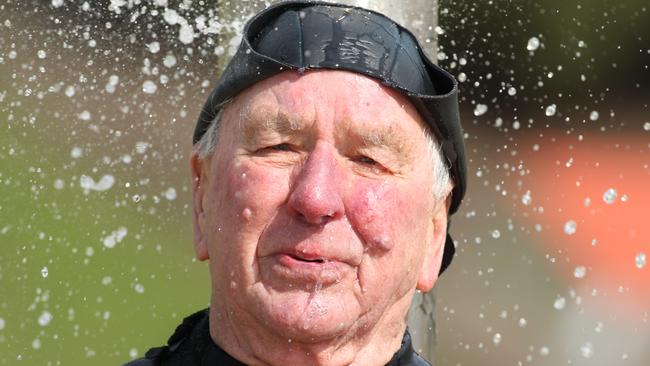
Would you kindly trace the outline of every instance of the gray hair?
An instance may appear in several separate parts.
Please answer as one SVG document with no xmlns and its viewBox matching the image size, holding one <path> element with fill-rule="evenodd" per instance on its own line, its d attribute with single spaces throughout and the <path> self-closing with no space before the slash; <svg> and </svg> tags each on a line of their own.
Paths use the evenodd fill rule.
<svg viewBox="0 0 650 366">
<path fill-rule="evenodd" d="M 434 176 L 433 193 L 437 199 L 444 199 L 450 192 L 451 180 L 448 166 L 446 163 L 446 159 L 439 144 L 429 129 L 425 129 L 424 133 L 427 144 L 428 151 L 433 163 L 434 171 Z M 216 147 L 218 139 L 218 134 L 219 126 L 226 106 L 221 107 L 208 129 L 194 147 L 198 154 L 199 159 L 204 160 L 212 154 Z"/>
</svg>

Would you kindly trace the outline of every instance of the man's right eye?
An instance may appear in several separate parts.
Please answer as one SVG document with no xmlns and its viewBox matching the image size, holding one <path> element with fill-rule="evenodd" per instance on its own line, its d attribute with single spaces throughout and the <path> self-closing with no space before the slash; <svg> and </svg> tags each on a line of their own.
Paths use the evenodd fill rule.
<svg viewBox="0 0 650 366">
<path fill-rule="evenodd" d="M 276 152 L 281 151 L 279 152 L 286 151 L 292 151 L 292 148 L 290 144 L 286 143 L 280 143 L 282 144 L 271 145 L 261 148 L 256 151 L 259 153 L 267 153 Z"/>
</svg>

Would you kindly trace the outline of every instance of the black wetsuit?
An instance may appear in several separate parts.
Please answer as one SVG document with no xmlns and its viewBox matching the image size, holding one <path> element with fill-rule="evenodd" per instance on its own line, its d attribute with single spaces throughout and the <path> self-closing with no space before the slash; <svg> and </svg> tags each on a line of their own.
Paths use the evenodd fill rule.
<svg viewBox="0 0 650 366">
<path fill-rule="evenodd" d="M 208 310 L 205 309 L 185 318 L 168 341 L 168 345 L 150 349 L 143 358 L 129 362 L 125 366 L 173 366 L 177 365 L 190 366 L 246 366 L 229 355 L 212 341 L 209 332 Z M 414 351 L 408 330 L 403 338 L 401 347 L 386 366 L 431 366 L 425 360 Z"/>
</svg>

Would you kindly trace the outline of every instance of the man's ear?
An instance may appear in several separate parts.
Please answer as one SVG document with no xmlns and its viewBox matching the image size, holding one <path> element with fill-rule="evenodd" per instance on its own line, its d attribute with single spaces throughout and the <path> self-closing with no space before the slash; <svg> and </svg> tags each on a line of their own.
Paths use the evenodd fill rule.
<svg viewBox="0 0 650 366">
<path fill-rule="evenodd" d="M 190 166 L 192 181 L 193 208 L 192 212 L 194 236 L 194 243 L 196 258 L 201 261 L 207 260 L 209 256 L 208 248 L 204 206 L 204 197 L 207 184 L 206 175 L 208 168 L 209 159 L 205 160 L 200 159 L 197 150 L 191 153 L 190 162 Z"/>
<path fill-rule="evenodd" d="M 427 245 L 425 249 L 424 258 L 417 283 L 416 289 L 425 293 L 430 291 L 433 287 L 438 278 L 444 252 L 444 248 L 447 235 L 447 222 L 448 212 L 451 202 L 451 194 L 448 194 L 444 202 L 438 202 L 432 219 L 432 229 L 433 231 L 430 242 L 426 243 Z"/>
</svg>

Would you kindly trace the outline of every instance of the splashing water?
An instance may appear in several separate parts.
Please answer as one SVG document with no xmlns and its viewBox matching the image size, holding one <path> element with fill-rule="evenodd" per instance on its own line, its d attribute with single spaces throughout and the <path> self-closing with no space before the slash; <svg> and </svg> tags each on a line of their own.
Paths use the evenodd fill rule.
<svg viewBox="0 0 650 366">
<path fill-rule="evenodd" d="M 42 312 L 38 319 L 38 324 L 41 326 L 45 326 L 49 324 L 53 318 L 52 314 L 48 311 L 46 310 Z"/>
<path fill-rule="evenodd" d="M 586 274 L 586 267 L 584 266 L 577 266 L 574 270 L 574 277 L 580 279 L 584 278 Z"/>
<path fill-rule="evenodd" d="M 617 192 L 614 188 L 610 188 L 606 190 L 603 195 L 603 201 L 608 204 L 612 204 L 616 201 L 617 197 Z"/>
<path fill-rule="evenodd" d="M 574 220 L 570 220 L 566 222 L 564 226 L 564 233 L 568 235 L 574 235 L 577 229 L 577 225 L 575 221 Z"/>
<path fill-rule="evenodd" d="M 104 246 L 109 249 L 115 247 L 115 245 L 121 242 L 126 236 L 128 232 L 126 228 L 125 227 L 121 227 L 114 231 L 110 234 L 108 236 L 104 237 L 102 241 Z"/>
<path fill-rule="evenodd" d="M 547 106 L 545 110 L 545 115 L 549 117 L 555 115 L 557 110 L 557 108 L 556 104 L 552 104 L 548 106 Z"/>
<path fill-rule="evenodd" d="M 84 189 L 84 192 L 87 193 L 90 191 L 94 191 L 101 192 L 106 191 L 112 187 L 115 182 L 115 178 L 111 175 L 108 174 L 103 176 L 98 182 L 94 182 L 93 178 L 85 175 L 82 175 L 79 180 L 81 188 Z"/>
<path fill-rule="evenodd" d="M 594 352 L 593 346 L 590 342 L 586 342 L 580 347 L 580 351 L 581 355 L 585 358 L 590 358 L 593 356 L 593 352 Z"/>
<path fill-rule="evenodd" d="M 493 342 L 495 346 L 501 345 L 500 344 L 502 340 L 502 337 L 500 333 L 495 333 L 493 337 Z"/>
<path fill-rule="evenodd" d="M 534 51 L 538 49 L 540 45 L 541 44 L 539 39 L 536 37 L 531 37 L 528 41 L 526 49 L 529 51 Z"/>
<path fill-rule="evenodd" d="M 646 254 L 644 253 L 638 253 L 635 258 L 635 264 L 638 269 L 641 269 L 645 267 L 646 263 Z"/>
<path fill-rule="evenodd" d="M 488 109 L 487 105 L 483 104 L 477 104 L 473 112 L 475 116 L 480 116 L 486 113 Z"/>
</svg>

